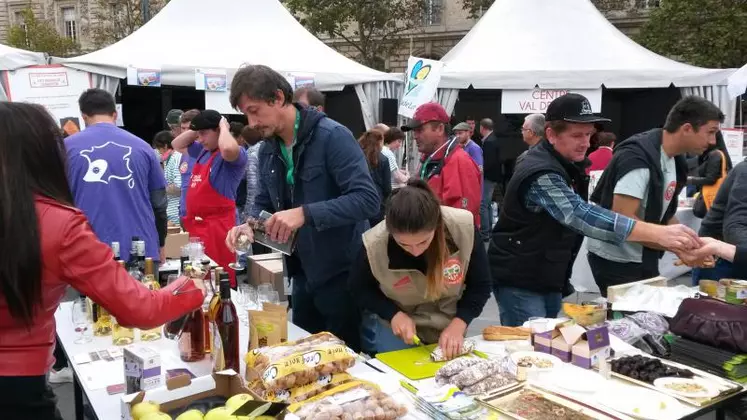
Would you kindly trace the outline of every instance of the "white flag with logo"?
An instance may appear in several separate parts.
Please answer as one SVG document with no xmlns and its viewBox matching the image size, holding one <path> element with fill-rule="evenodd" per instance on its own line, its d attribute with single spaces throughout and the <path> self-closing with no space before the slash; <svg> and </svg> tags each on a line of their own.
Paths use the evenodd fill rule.
<svg viewBox="0 0 747 420">
<path fill-rule="evenodd" d="M 436 60 L 425 59 L 411 56 L 408 61 L 404 91 L 399 107 L 398 114 L 411 119 L 417 107 L 425 103 L 431 102 L 436 93 L 440 80 L 443 67 L 443 63 Z"/>
</svg>

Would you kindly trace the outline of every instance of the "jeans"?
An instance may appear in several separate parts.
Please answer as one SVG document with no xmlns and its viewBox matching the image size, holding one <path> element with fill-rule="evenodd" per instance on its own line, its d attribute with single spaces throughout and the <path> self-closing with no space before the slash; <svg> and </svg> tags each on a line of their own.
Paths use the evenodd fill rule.
<svg viewBox="0 0 747 420">
<path fill-rule="evenodd" d="M 379 353 L 401 350 L 413 347 L 407 344 L 400 338 L 395 335 L 390 326 L 385 323 L 378 315 L 366 311 L 363 314 L 361 337 L 361 347 L 364 352 L 372 356 Z"/>
<path fill-rule="evenodd" d="M 63 420 L 56 406 L 56 399 L 55 395 L 48 385 L 46 375 L 41 376 L 29 376 L 7 377 L 0 376 L 0 417 L 4 420 Z"/>
<path fill-rule="evenodd" d="M 693 286 L 698 286 L 700 279 L 705 279 L 717 281 L 726 278 L 733 278 L 733 263 L 719 258 L 713 268 L 693 268 L 692 272 Z"/>
<path fill-rule="evenodd" d="M 326 331 L 330 332 L 347 343 L 349 347 L 356 351 L 360 351 L 360 312 L 348 290 L 346 285 L 349 273 L 344 272 L 320 286 L 310 287 L 308 280 L 303 272 L 295 272 L 293 276 L 292 298 L 293 306 L 292 322 L 312 334 Z"/>
<path fill-rule="evenodd" d="M 489 241 L 493 225 L 492 208 L 492 198 L 496 183 L 483 178 L 483 186 L 482 199 L 480 209 L 480 213 L 481 225 L 480 229 L 482 238 L 484 242 Z"/>
<path fill-rule="evenodd" d="M 506 326 L 521 326 L 532 317 L 555 318 L 561 310 L 562 296 L 561 292 L 541 294 L 522 289 L 510 287 L 500 287 L 494 286 L 494 291 L 498 303 L 501 325 Z"/>
</svg>

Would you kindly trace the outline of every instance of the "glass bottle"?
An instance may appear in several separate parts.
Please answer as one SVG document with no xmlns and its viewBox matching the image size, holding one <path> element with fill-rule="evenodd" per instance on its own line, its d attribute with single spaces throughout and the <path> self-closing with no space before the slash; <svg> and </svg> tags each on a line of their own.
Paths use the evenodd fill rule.
<svg viewBox="0 0 747 420">
<path fill-rule="evenodd" d="M 135 339 L 135 333 L 134 329 L 124 327 L 119 324 L 114 316 L 111 316 L 112 334 L 112 341 L 114 345 L 120 345 L 118 346 L 128 345 L 133 343 Z M 124 261 L 120 259 L 118 262 L 124 270 L 125 265 Z"/>
<path fill-rule="evenodd" d="M 205 358 L 205 347 L 204 318 L 201 307 L 189 314 L 178 341 L 181 361 L 192 362 L 199 361 Z"/>
<path fill-rule="evenodd" d="M 151 290 L 156 290 L 160 289 L 160 285 L 155 276 L 154 269 L 154 263 L 152 258 L 149 257 L 144 260 L 144 275 L 142 281 L 143 284 Z M 147 330 L 141 330 L 141 340 L 146 341 L 153 341 L 161 338 L 161 331 L 162 327 L 158 326 Z"/>
<path fill-rule="evenodd" d="M 239 322 L 236 309 L 231 299 L 231 291 L 229 278 L 227 273 L 224 273 L 220 281 L 220 301 L 215 322 L 217 330 L 216 332 L 220 337 L 221 344 L 224 363 L 223 369 L 232 369 L 236 372 L 240 372 L 239 333 Z"/>
</svg>

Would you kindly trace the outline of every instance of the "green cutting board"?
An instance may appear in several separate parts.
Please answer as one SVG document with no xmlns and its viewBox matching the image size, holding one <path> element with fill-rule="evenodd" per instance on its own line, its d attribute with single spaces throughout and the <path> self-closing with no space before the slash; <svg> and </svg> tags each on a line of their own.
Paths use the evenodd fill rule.
<svg viewBox="0 0 747 420">
<path fill-rule="evenodd" d="M 407 349 L 377 354 L 375 357 L 383 363 L 390 367 L 410 380 L 419 380 L 434 377 L 437 372 L 447 362 L 433 362 L 430 357 L 431 352 L 436 348 L 437 344 L 413 347 Z"/>
</svg>

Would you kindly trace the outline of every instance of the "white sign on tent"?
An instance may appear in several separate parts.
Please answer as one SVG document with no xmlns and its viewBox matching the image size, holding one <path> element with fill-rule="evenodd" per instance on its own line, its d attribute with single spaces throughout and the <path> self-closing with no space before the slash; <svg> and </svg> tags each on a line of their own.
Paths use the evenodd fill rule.
<svg viewBox="0 0 747 420">
<path fill-rule="evenodd" d="M 161 87 L 161 70 L 159 66 L 139 67 L 130 65 L 127 69 L 127 81 L 128 85 L 136 86 Z"/>
<path fill-rule="evenodd" d="M 424 59 L 411 56 L 408 61 L 408 66 L 406 74 L 407 78 L 405 85 L 405 91 L 401 99 L 398 114 L 411 119 L 418 106 L 432 101 L 437 90 L 438 85 L 440 81 L 443 67 L 443 63 L 436 60 Z"/>
<path fill-rule="evenodd" d="M 743 152 L 744 144 L 744 131 L 740 129 L 721 129 L 725 144 L 733 165 L 736 165 L 744 160 Z"/>
<path fill-rule="evenodd" d="M 11 102 L 28 102 L 43 105 L 53 116 L 62 129 L 71 134 L 81 130 L 84 126 L 78 103 L 79 96 L 86 90 L 92 87 L 92 81 L 90 73 L 58 65 L 32 66 L 12 71 L 5 72 L 7 79 L 7 96 Z"/>
<path fill-rule="evenodd" d="M 227 75 L 225 69 L 195 69 L 195 90 L 216 91 L 227 91 Z"/>
<path fill-rule="evenodd" d="M 555 99 L 568 93 L 576 93 L 585 96 L 589 101 L 592 107 L 592 111 L 597 113 L 601 112 L 602 98 L 602 89 L 537 89 L 502 89 L 501 114 L 522 114 L 545 113 L 548 105 Z"/>
</svg>

